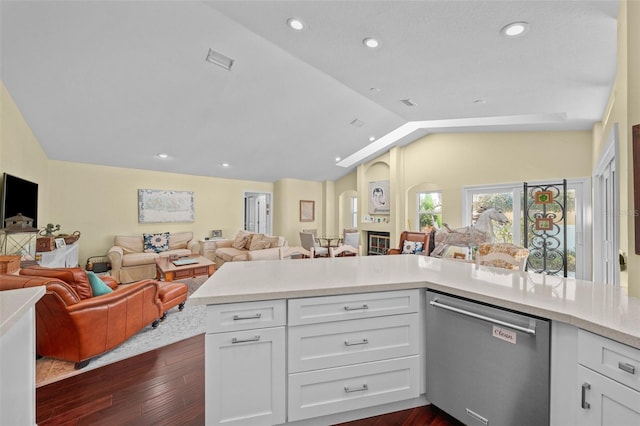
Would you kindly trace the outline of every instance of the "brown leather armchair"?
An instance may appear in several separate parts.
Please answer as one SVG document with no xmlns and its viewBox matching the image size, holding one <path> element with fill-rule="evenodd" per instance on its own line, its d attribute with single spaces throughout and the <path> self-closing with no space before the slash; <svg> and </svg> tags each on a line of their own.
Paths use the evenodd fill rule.
<svg viewBox="0 0 640 426">
<path fill-rule="evenodd" d="M 36 304 L 36 351 L 38 355 L 56 358 L 76 363 L 76 369 L 85 367 L 92 358 L 110 350 L 119 345 L 148 325 L 157 326 L 163 313 L 163 306 L 159 297 L 159 283 L 154 280 L 144 280 L 125 286 L 118 286 L 116 280 L 110 277 L 100 277 L 114 292 L 94 297 L 85 271 L 80 268 L 49 268 L 31 267 L 20 270 L 20 275 L 0 275 L 0 290 L 6 290 L 37 286 L 46 286 L 46 293 Z"/>
<path fill-rule="evenodd" d="M 435 238 L 434 240 L 435 229 L 430 232 L 421 232 L 403 231 L 401 234 L 399 244 L 397 249 L 388 249 L 387 254 L 391 255 L 402 254 L 404 241 L 421 242 L 423 243 L 423 251 L 419 254 L 428 256 L 434 248 Z"/>
</svg>

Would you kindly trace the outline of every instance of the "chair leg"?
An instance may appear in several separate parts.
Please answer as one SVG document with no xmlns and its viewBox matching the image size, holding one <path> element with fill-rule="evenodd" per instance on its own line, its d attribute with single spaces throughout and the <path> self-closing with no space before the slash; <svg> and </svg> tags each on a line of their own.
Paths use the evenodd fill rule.
<svg viewBox="0 0 640 426">
<path fill-rule="evenodd" d="M 179 311 L 182 311 L 184 309 L 185 303 L 186 302 L 183 302 L 179 304 L 178 307 Z"/>
<path fill-rule="evenodd" d="M 153 329 L 157 328 L 160 322 L 160 319 L 156 319 L 158 320 L 153 321 L 152 325 L 151 323 Z"/>
<path fill-rule="evenodd" d="M 90 363 L 91 359 L 88 359 L 83 361 L 75 363 L 74 367 L 76 371 L 86 367 L 89 363 Z"/>
<path fill-rule="evenodd" d="M 167 312 L 165 311 L 160 319 L 160 321 L 164 321 L 165 320 L 167 316 Z"/>
</svg>

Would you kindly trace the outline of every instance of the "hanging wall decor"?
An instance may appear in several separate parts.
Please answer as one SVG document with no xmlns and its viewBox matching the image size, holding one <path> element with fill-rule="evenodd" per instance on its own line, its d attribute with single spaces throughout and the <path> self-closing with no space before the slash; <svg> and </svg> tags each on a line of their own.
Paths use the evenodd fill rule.
<svg viewBox="0 0 640 426">
<path fill-rule="evenodd" d="M 145 189 L 138 189 L 139 223 L 194 222 L 194 192 L 188 191 L 155 190 Z"/>
<path fill-rule="evenodd" d="M 553 195 L 552 191 L 536 191 L 534 194 L 534 203 L 537 204 L 549 204 L 553 203 Z"/>
<path fill-rule="evenodd" d="M 388 179 L 383 181 L 377 181 L 369 182 L 369 214 L 382 215 L 390 214 L 390 199 L 389 183 Z"/>
</svg>

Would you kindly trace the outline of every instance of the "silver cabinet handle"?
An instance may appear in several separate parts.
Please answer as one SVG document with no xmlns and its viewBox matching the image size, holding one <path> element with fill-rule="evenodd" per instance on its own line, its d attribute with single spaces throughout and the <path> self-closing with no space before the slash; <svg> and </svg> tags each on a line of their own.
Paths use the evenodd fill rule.
<svg viewBox="0 0 640 426">
<path fill-rule="evenodd" d="M 344 310 L 348 311 L 361 310 L 365 310 L 369 309 L 369 308 L 367 304 L 363 304 L 362 306 L 356 307 L 351 307 L 348 305 L 344 306 Z"/>
<path fill-rule="evenodd" d="M 626 372 L 631 374 L 635 374 L 635 366 L 631 364 L 627 363 L 619 362 L 618 364 L 618 368 Z"/>
<path fill-rule="evenodd" d="M 441 303 L 436 300 L 429 301 L 430 305 L 454 312 L 467 316 L 485 321 L 517 330 L 531 335 L 535 335 L 536 333 L 535 329 L 528 328 L 506 322 L 493 318 L 471 312 Z"/>
<path fill-rule="evenodd" d="M 255 336 L 251 338 L 243 339 L 232 338 L 231 343 L 233 344 L 251 342 L 255 342 L 260 340 L 260 336 L 258 335 Z"/>
<path fill-rule="evenodd" d="M 260 319 L 261 317 L 261 313 L 257 313 L 257 314 L 250 316 L 244 316 L 234 315 L 233 318 L 234 321 L 241 320 L 256 319 Z"/>
<path fill-rule="evenodd" d="M 360 341 L 355 342 L 351 342 L 347 340 L 344 341 L 345 346 L 352 346 L 359 345 L 368 344 L 369 342 L 367 338 L 365 338 Z"/>
<path fill-rule="evenodd" d="M 361 387 L 357 388 L 351 388 L 347 386 L 344 387 L 344 389 L 346 393 L 359 392 L 368 390 L 368 386 L 367 384 L 363 384 Z"/>
<path fill-rule="evenodd" d="M 584 409 L 590 409 L 590 405 L 586 400 L 586 391 L 592 388 L 590 384 L 586 382 L 582 384 L 581 397 L 581 408 Z"/>
</svg>

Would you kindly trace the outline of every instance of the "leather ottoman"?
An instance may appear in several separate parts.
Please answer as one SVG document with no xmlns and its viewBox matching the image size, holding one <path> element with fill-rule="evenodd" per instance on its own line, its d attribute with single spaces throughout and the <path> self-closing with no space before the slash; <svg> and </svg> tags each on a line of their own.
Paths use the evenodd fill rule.
<svg viewBox="0 0 640 426">
<path fill-rule="evenodd" d="M 159 282 L 159 295 L 163 308 L 163 314 L 161 320 L 165 320 L 168 310 L 177 305 L 180 311 L 183 310 L 188 294 L 188 287 L 186 284 L 177 282 Z"/>
</svg>

